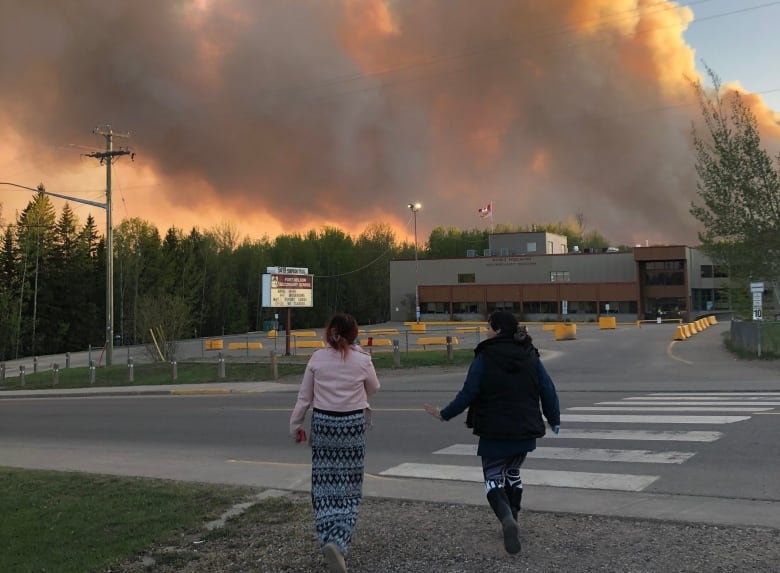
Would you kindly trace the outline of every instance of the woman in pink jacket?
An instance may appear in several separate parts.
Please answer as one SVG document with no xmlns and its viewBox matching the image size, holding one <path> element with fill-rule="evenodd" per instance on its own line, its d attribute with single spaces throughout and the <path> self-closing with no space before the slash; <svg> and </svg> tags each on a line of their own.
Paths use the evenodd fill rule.
<svg viewBox="0 0 780 573">
<path fill-rule="evenodd" d="M 345 556 L 355 528 L 358 510 L 362 499 L 365 447 L 365 431 L 370 422 L 370 408 L 367 398 L 377 392 L 380 386 L 370 355 L 361 350 L 355 343 L 358 333 L 357 321 L 349 314 L 335 314 L 327 324 L 324 335 L 327 346 L 314 352 L 308 363 L 290 420 L 290 433 L 296 437 L 302 429 L 307 410 L 312 407 L 311 429 L 312 465 L 311 492 L 317 535 L 328 566 L 332 572 L 346 573 Z"/>
</svg>

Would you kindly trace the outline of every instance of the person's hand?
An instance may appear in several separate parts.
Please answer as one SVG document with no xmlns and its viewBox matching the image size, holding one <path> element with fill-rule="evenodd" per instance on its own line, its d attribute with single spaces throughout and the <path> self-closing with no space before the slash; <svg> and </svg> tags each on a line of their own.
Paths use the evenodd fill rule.
<svg viewBox="0 0 780 573">
<path fill-rule="evenodd" d="M 558 435 L 560 430 L 560 426 L 558 425 L 552 425 L 551 423 L 550 427 L 552 431 L 555 435 Z"/>
<path fill-rule="evenodd" d="M 298 428 L 295 433 L 295 437 L 294 438 L 297 443 L 301 443 L 306 442 L 306 434 L 304 429 L 302 428 Z"/>
<path fill-rule="evenodd" d="M 441 415 L 440 408 L 426 403 L 424 406 L 425 411 L 432 416 L 438 419 L 438 420 L 442 420 Z"/>
</svg>

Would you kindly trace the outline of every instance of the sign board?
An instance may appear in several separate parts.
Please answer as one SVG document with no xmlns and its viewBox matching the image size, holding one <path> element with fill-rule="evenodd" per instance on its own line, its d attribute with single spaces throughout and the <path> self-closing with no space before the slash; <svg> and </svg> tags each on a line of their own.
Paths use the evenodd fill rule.
<svg viewBox="0 0 780 573">
<path fill-rule="evenodd" d="M 752 282 L 750 285 L 753 301 L 753 320 L 760 321 L 762 320 L 762 314 L 763 300 L 762 300 L 764 288 L 764 282 Z"/>
<path fill-rule="evenodd" d="M 294 273 L 290 274 L 262 274 L 262 306 L 277 308 L 302 307 L 313 307 L 313 275 Z"/>
<path fill-rule="evenodd" d="M 568 300 L 563 300 L 561 301 L 562 309 L 562 313 L 563 315 L 567 315 L 568 313 Z"/>
<path fill-rule="evenodd" d="M 308 275 L 308 268 L 294 267 L 267 267 L 267 274 L 296 275 Z"/>
</svg>

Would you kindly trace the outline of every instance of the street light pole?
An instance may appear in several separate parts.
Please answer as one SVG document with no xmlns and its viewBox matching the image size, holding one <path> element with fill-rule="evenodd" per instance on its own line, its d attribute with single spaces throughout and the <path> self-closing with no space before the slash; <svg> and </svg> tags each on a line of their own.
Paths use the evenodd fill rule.
<svg viewBox="0 0 780 573">
<path fill-rule="evenodd" d="M 419 295 L 419 268 L 418 255 L 417 232 L 417 213 L 421 208 L 421 204 L 417 202 L 407 204 L 413 214 L 414 222 L 414 242 L 415 264 L 415 310 L 416 322 L 419 323 L 421 314 Z"/>
</svg>

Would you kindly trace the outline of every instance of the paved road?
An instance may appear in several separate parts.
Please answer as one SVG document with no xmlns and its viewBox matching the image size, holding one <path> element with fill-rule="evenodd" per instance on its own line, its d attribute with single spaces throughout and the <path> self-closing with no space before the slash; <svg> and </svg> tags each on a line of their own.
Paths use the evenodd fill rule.
<svg viewBox="0 0 780 573">
<path fill-rule="evenodd" d="M 780 527 L 780 442 L 776 438 L 780 424 L 780 376 L 776 363 L 737 362 L 722 350 L 721 337 L 728 325 L 717 325 L 684 342 L 672 342 L 674 331 L 670 325 L 620 328 L 615 331 L 581 328 L 576 340 L 555 342 L 551 332 L 532 331 L 559 390 L 563 407 L 563 429 L 560 437 L 545 438 L 524 467 L 528 509 Z M 0 458 L 6 466 L 75 470 L 303 490 L 309 487 L 308 448 L 292 444 L 287 437 L 287 420 L 297 387 L 297 380 L 266 382 L 170 388 L 88 389 L 79 397 L 71 391 L 24 393 L 1 393 L 12 399 L 0 400 Z M 382 373 L 383 391 L 374 399 L 375 425 L 369 436 L 366 495 L 484 504 L 474 439 L 458 418 L 444 425 L 421 413 L 422 402 L 446 403 L 459 388 L 466 369 L 427 369 Z"/>
</svg>

